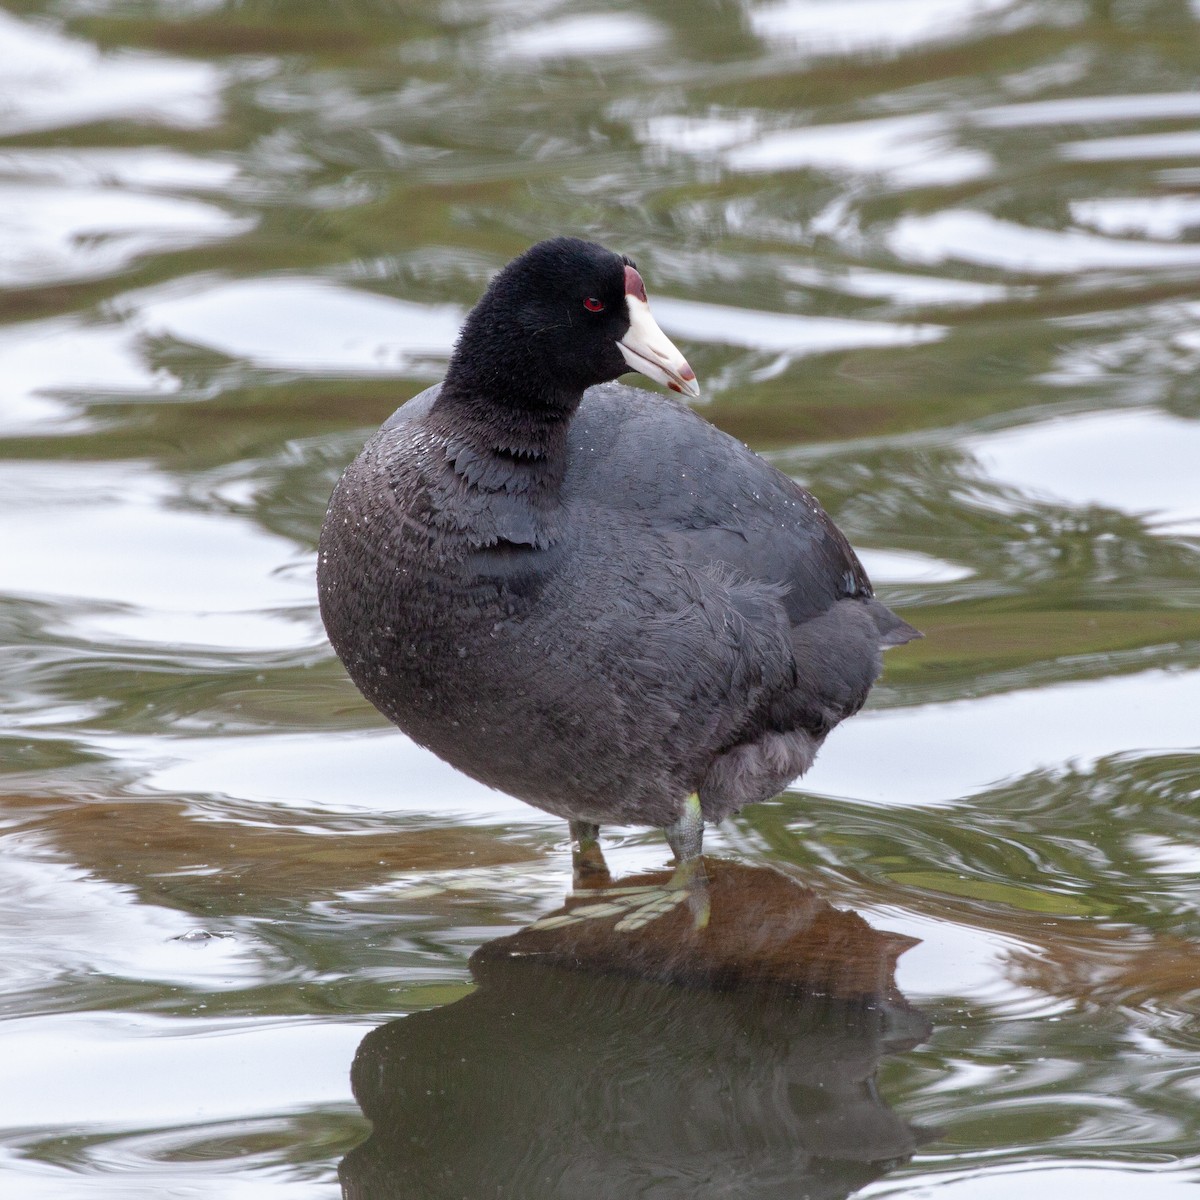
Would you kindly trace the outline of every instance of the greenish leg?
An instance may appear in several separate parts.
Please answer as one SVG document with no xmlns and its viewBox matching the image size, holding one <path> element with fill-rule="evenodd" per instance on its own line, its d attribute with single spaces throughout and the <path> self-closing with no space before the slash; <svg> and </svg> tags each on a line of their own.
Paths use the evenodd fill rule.
<svg viewBox="0 0 1200 1200">
<path fill-rule="evenodd" d="M 699 930 L 707 926 L 710 914 L 710 903 L 702 856 L 704 824 L 699 795 L 692 792 L 685 802 L 683 813 L 678 820 L 663 831 L 676 859 L 676 867 L 669 887 L 682 892 L 692 913 L 694 929 Z"/>
<path fill-rule="evenodd" d="M 576 887 L 603 887 L 612 881 L 599 841 L 599 824 L 573 819 L 569 821 L 570 835 L 573 843 L 572 850 L 573 882 Z"/>
<path fill-rule="evenodd" d="M 704 824 L 698 793 L 691 793 L 685 802 L 683 812 L 678 820 L 665 828 L 665 835 L 680 868 L 700 858 L 702 851 Z"/>
</svg>

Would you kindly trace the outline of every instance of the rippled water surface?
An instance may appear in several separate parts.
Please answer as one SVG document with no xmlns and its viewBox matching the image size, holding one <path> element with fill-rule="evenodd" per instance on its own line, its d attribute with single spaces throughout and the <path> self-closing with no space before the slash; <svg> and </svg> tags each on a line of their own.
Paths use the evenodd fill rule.
<svg viewBox="0 0 1200 1200">
<path fill-rule="evenodd" d="M 180 1197 L 619 1196 L 1177 1197 L 1200 1184 L 1200 4 L 1175 0 L 631 0 L 627 3 L 199 0 L 10 0 L 0 12 L 0 619 L 3 630 L 0 885 L 0 1193 L 35 1200 Z M 814 489 L 852 538 L 885 597 L 928 636 L 894 654 L 866 712 L 835 733 L 803 783 L 709 835 L 737 900 L 714 894 L 710 949 L 650 984 L 597 943 L 582 975 L 530 923 L 562 906 L 571 866 L 564 825 L 461 777 L 392 730 L 356 694 L 324 640 L 314 602 L 314 545 L 330 486 L 373 427 L 441 373 L 460 320 L 493 271 L 535 239 L 563 231 L 591 235 L 638 258 L 659 320 L 698 371 L 705 415 Z M 736 917 L 806 987 L 786 1005 L 711 986 L 716 940 Z M 659 833 L 612 829 L 604 847 L 618 875 L 658 870 L 667 858 Z M 540 965 L 519 970 L 504 954 L 533 945 Z"/>
</svg>

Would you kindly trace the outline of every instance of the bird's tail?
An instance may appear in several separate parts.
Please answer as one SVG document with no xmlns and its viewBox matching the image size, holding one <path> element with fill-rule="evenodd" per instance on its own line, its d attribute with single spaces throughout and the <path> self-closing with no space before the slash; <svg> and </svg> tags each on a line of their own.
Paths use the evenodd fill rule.
<svg viewBox="0 0 1200 1200">
<path fill-rule="evenodd" d="M 885 649 L 901 645 L 924 636 L 921 632 L 898 616 L 879 601 L 872 599 L 867 602 L 868 608 L 876 626 L 879 636 L 879 645 Z"/>
</svg>

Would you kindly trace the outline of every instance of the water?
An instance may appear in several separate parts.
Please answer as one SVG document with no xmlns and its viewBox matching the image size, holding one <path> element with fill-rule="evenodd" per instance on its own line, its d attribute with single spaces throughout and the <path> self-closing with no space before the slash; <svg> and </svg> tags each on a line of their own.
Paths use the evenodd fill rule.
<svg viewBox="0 0 1200 1200">
<path fill-rule="evenodd" d="M 3 806 L 0 860 L 0 1189 L 29 1200 L 171 1196 L 306 1200 L 346 1195 L 444 1194 L 410 1178 L 398 1133 L 416 1121 L 432 1164 L 503 1163 L 535 1193 L 551 1175 L 593 1195 L 937 1196 L 942 1200 L 1186 1195 L 1200 1185 L 1200 373 L 1200 93 L 1195 89 L 1199 6 L 1171 0 L 750 0 L 737 4 L 224 4 L 217 0 L 14 0 L 0 14 L 0 581 Z M 570 864 L 563 825 L 462 778 L 388 729 L 355 693 L 325 643 L 316 613 L 312 553 L 330 486 L 372 428 L 441 372 L 460 319 L 495 269 L 540 236 L 585 232 L 637 257 L 660 322 L 698 371 L 707 415 L 813 488 L 860 548 L 883 596 L 928 635 L 894 654 L 867 711 L 836 733 L 802 785 L 709 834 L 709 850 L 743 869 L 777 867 L 791 880 L 777 957 L 821 963 L 817 1000 L 631 979 L 610 945 L 582 976 L 549 963 L 506 965 L 505 940 L 562 905 Z M 411 1057 L 434 1046 L 469 1063 L 439 1122 L 402 1090 L 451 1068 Z M 660 835 L 612 829 L 605 851 L 621 877 L 662 867 Z M 871 967 L 839 1000 L 848 951 L 814 939 L 818 920 L 847 922 Z M 790 1099 L 774 1110 L 754 1087 L 770 1077 Z"/>
</svg>

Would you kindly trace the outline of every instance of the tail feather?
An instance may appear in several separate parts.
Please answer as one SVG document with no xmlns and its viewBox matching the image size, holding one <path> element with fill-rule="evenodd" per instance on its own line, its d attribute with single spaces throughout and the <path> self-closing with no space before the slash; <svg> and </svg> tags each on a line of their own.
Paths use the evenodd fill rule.
<svg viewBox="0 0 1200 1200">
<path fill-rule="evenodd" d="M 895 647 L 923 637 L 921 632 L 898 616 L 879 601 L 873 599 L 868 602 L 868 607 L 879 634 L 879 645 L 885 649 Z"/>
</svg>

